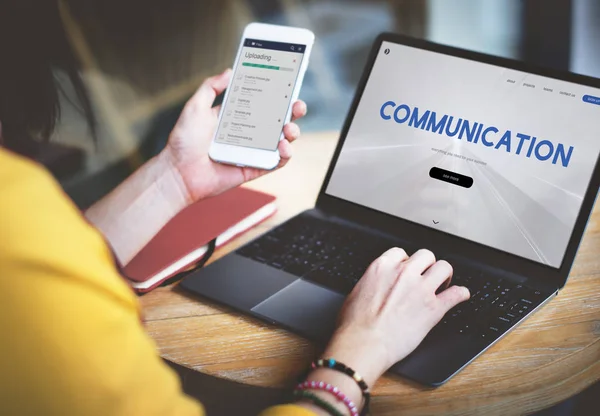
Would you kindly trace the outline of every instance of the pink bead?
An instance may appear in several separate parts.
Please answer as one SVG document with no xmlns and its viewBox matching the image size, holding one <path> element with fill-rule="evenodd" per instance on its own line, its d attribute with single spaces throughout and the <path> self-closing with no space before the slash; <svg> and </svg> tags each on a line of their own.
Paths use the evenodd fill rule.
<svg viewBox="0 0 600 416">
<path fill-rule="evenodd" d="M 298 384 L 297 390 L 304 390 L 313 389 L 326 391 L 334 395 L 338 401 L 343 402 L 350 412 L 350 416 L 359 416 L 358 408 L 349 398 L 336 387 L 331 384 L 323 382 L 311 381 L 306 380 L 302 383 Z"/>
</svg>

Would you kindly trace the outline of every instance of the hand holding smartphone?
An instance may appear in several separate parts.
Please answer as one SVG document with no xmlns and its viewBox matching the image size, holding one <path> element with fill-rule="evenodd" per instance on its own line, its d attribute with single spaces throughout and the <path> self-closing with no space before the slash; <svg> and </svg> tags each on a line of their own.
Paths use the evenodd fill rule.
<svg viewBox="0 0 600 416">
<path fill-rule="evenodd" d="M 273 169 L 279 164 L 280 158 L 278 147 L 279 142 L 283 137 L 282 129 L 291 119 L 293 103 L 297 100 L 307 67 L 314 40 L 314 34 L 306 29 L 252 23 L 245 28 L 233 69 L 233 75 L 226 92 L 219 116 L 218 126 L 209 151 L 210 158 L 216 162 L 245 167 L 251 167 L 268 170 Z"/>
</svg>

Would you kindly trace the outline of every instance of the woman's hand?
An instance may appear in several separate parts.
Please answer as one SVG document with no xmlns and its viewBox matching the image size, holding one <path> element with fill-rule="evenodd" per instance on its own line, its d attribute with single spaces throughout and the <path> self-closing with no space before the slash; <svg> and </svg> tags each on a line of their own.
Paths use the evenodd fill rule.
<svg viewBox="0 0 600 416">
<path fill-rule="evenodd" d="M 229 166 L 215 163 L 208 157 L 209 146 L 217 125 L 219 108 L 211 108 L 216 96 L 224 91 L 231 77 L 231 71 L 227 70 L 223 74 L 207 79 L 188 102 L 170 136 L 167 146 L 157 157 L 151 159 L 108 195 L 87 210 L 86 216 L 104 235 L 112 246 L 121 264 L 126 265 L 156 234 L 163 226 L 182 210 L 197 200 L 218 194 L 267 173 L 262 170 Z M 298 138 L 300 132 L 297 125 L 290 123 L 284 127 L 285 139 L 278 144 L 281 160 L 279 167 L 285 165 L 291 156 L 291 142 Z M 306 114 L 306 105 L 302 102 L 296 102 L 293 109 L 294 120 Z"/>
<path fill-rule="evenodd" d="M 436 261 L 434 254 L 427 250 L 419 250 L 409 258 L 404 250 L 393 247 L 372 263 L 347 299 L 341 312 L 339 325 L 322 358 L 332 358 L 352 368 L 361 375 L 369 387 L 373 386 L 378 378 L 395 363 L 403 359 L 417 347 L 428 333 L 452 307 L 468 299 L 470 295 L 467 288 L 453 286 L 436 295 L 436 291 L 447 284 L 453 273 L 452 267 L 445 261 Z M 328 383 L 337 387 L 357 406 L 364 405 L 361 391 L 355 381 L 344 374 L 324 368 L 317 368 L 308 375 L 307 380 Z M 331 394 L 315 391 L 319 397 L 329 402 L 341 412 L 347 412 L 344 405 L 333 400 Z M 327 414 L 309 401 L 299 401 L 300 405 L 321 416 Z"/>
<path fill-rule="evenodd" d="M 434 254 L 427 250 L 419 250 L 409 258 L 403 249 L 393 248 L 385 253 L 371 264 L 346 301 L 340 316 L 340 325 L 324 355 L 340 361 L 353 368 L 362 375 L 370 386 L 388 369 L 395 363 L 404 358 L 416 348 L 428 333 L 450 309 L 470 297 L 469 290 L 463 287 L 453 286 L 436 295 L 436 291 L 451 278 L 453 270 L 450 264 L 445 261 L 436 261 Z"/>
<path fill-rule="evenodd" d="M 179 119 L 170 136 L 167 146 L 163 152 L 175 171 L 181 176 L 182 184 L 190 202 L 221 193 L 270 172 L 253 168 L 243 168 L 216 163 L 209 158 L 208 153 L 212 138 L 217 127 L 219 108 L 211 108 L 217 95 L 221 94 L 227 87 L 232 73 L 230 69 L 225 72 L 206 80 L 186 105 Z M 278 168 L 284 166 L 290 158 L 292 153 L 291 143 L 299 137 L 300 133 L 299 127 L 295 123 L 290 123 L 283 128 L 285 139 L 279 143 L 279 151 L 281 159 Z M 298 100 L 293 107 L 293 120 L 303 117 L 306 113 L 306 106 L 304 102 Z"/>
</svg>

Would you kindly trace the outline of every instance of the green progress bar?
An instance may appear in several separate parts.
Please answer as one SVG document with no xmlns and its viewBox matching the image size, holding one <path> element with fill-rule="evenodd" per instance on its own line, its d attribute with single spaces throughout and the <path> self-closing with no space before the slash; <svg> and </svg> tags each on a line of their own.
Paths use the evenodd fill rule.
<svg viewBox="0 0 600 416">
<path fill-rule="evenodd" d="M 276 66 L 272 66 L 259 64 L 247 63 L 243 63 L 243 66 L 259 68 L 276 70 L 280 70 L 280 67 Z"/>
</svg>

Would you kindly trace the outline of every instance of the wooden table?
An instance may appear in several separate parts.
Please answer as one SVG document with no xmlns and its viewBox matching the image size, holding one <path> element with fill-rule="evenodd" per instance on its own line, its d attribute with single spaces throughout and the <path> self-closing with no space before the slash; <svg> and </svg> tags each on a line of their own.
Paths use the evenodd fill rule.
<svg viewBox="0 0 600 416">
<path fill-rule="evenodd" d="M 580 392 L 600 378 L 600 204 L 597 204 L 571 274 L 569 282 L 559 296 L 516 329 L 444 386 L 436 389 L 424 388 L 394 376 L 385 376 L 374 386 L 372 412 L 376 415 L 397 414 L 423 415 L 442 414 L 506 415 L 527 413 L 551 406 Z M 202 302 L 187 296 L 173 286 L 156 290 L 142 298 L 147 329 L 156 342 L 162 357 L 205 374 L 250 385 L 288 389 L 319 351 L 311 343 L 293 334 L 208 302 Z M 242 237 L 217 251 L 213 259 L 217 259 L 294 215 L 313 206 L 337 140 L 337 133 L 305 136 L 295 145 L 295 156 L 286 168 L 258 180 L 247 186 L 277 195 L 279 210 L 277 215 Z"/>
</svg>

